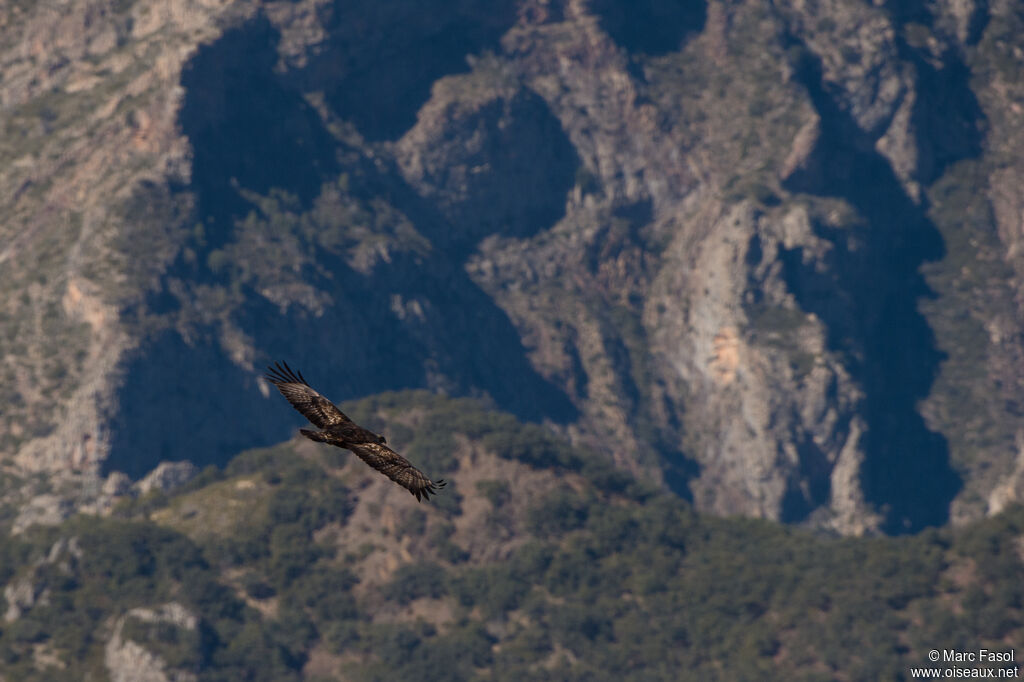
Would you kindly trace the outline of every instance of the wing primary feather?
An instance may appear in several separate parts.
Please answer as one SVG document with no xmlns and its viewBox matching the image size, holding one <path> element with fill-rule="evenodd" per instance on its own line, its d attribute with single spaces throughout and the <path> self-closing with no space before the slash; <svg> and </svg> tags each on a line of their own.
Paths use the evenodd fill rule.
<svg viewBox="0 0 1024 682">
<path fill-rule="evenodd" d="M 287 362 L 275 362 L 276 370 L 280 377 L 289 382 L 300 383 L 309 386 L 308 382 L 302 377 L 301 372 L 297 373 L 291 369 Z"/>
<path fill-rule="evenodd" d="M 296 410 L 302 414 L 312 423 L 321 429 L 350 423 L 349 419 L 330 401 L 314 389 L 286 363 L 275 362 L 274 367 L 267 367 L 266 379 L 274 385 Z"/>
</svg>

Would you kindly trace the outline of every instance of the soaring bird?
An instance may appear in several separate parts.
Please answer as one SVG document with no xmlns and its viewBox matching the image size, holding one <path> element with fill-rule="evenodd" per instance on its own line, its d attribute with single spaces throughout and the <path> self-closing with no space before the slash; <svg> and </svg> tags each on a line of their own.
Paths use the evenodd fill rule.
<svg viewBox="0 0 1024 682">
<path fill-rule="evenodd" d="M 351 420 L 333 403 L 311 387 L 300 372 L 295 372 L 285 363 L 275 363 L 275 367 L 268 367 L 265 378 L 276 387 L 292 406 L 320 430 L 314 431 L 300 428 L 300 433 L 313 441 L 325 443 L 350 450 L 367 464 L 410 491 L 419 500 L 428 498 L 446 485 L 445 480 L 432 481 L 403 457 L 389 448 L 384 437 L 357 425 Z"/>
</svg>

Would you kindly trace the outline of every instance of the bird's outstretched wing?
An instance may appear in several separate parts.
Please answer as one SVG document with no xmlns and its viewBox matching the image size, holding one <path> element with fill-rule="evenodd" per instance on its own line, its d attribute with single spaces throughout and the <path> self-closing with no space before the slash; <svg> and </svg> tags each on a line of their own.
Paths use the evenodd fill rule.
<svg viewBox="0 0 1024 682">
<path fill-rule="evenodd" d="M 403 457 L 386 446 L 378 443 L 349 443 L 343 446 L 350 450 L 371 467 L 382 473 L 395 482 L 409 490 L 419 501 L 421 497 L 429 500 L 430 494 L 436 494 L 438 489 L 443 488 L 446 484 L 445 480 L 432 481 Z"/>
<path fill-rule="evenodd" d="M 305 416 L 310 422 L 321 429 L 342 424 L 351 423 L 350 419 L 343 413 L 329 400 L 320 394 L 309 385 L 300 372 L 296 373 L 285 363 L 275 363 L 275 367 L 268 367 L 265 377 L 270 383 L 274 384 L 295 409 Z"/>
</svg>

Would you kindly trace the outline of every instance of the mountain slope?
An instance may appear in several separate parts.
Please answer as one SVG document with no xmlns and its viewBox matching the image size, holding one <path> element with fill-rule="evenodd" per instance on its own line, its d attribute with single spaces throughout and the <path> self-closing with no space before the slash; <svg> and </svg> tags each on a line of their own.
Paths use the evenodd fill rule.
<svg viewBox="0 0 1024 682">
<path fill-rule="evenodd" d="M 500 407 L 605 454 L 616 466 L 692 500 L 700 510 L 762 517 L 850 533 L 905 532 L 994 513 L 1019 498 L 1023 483 L 1020 204 L 1020 18 L 1011 3 L 707 2 L 586 2 L 452 3 L 416 9 L 404 3 L 91 1 L 4 6 L 0 65 L 6 117 L 0 183 L 6 202 L 2 264 L 0 447 L 12 481 L 4 496 L 14 508 L 48 493 L 52 518 L 97 501 L 103 477 L 117 470 L 139 478 L 163 459 L 223 464 L 240 449 L 269 445 L 287 436 L 291 424 L 256 376 L 265 362 L 285 357 L 337 399 L 407 388 L 490 397 Z"/>
<path fill-rule="evenodd" d="M 1020 544 L 1024 526 L 1020 508 L 957 531 L 947 529 L 898 538 L 822 538 L 767 522 L 699 516 L 673 494 L 659 493 L 610 468 L 605 459 L 468 400 L 441 399 L 419 391 L 382 395 L 343 407 L 383 432 L 421 467 L 453 481 L 430 505 L 422 504 L 344 451 L 297 440 L 238 456 L 222 472 L 211 469 L 182 489 L 121 501 L 112 518 L 84 516 L 22 534 L 0 545 L 0 579 L 7 608 L 0 646 L 9 679 L 79 679 L 156 671 L 169 679 L 399 679 L 860 679 L 899 677 L 911 666 L 925 666 L 928 650 L 969 647 L 1004 652 L 1021 636 Z"/>
</svg>

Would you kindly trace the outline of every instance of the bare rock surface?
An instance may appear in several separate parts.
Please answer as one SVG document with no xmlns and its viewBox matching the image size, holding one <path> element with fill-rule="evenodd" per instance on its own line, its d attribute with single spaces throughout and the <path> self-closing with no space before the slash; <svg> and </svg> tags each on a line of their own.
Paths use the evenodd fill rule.
<svg viewBox="0 0 1024 682">
<path fill-rule="evenodd" d="M 1021 16 L 1009 2 L 864 3 L 852 0 L 707 2 L 661 16 L 642 6 L 626 14 L 611 2 L 456 2 L 430 13 L 393 0 L 366 7 L 318 0 L 249 3 L 222 0 L 9 3 L 0 10 L 0 97 L 6 126 L 0 144 L 0 196 L 4 197 L 0 280 L 0 457 L 17 479 L 0 493 L 20 510 L 14 528 L 61 520 L 75 509 L 103 511 L 128 490 L 114 470 L 138 481 L 163 460 L 222 464 L 242 449 L 281 442 L 297 424 L 258 377 L 260 366 L 283 357 L 300 366 L 335 400 L 406 387 L 480 396 L 604 453 L 621 468 L 691 498 L 701 510 L 811 524 L 845 533 L 903 532 L 992 513 L 1021 498 L 1024 401 L 1023 57 Z M 195 471 L 181 463 L 157 469 L 138 489 L 179 485 Z"/>
</svg>

